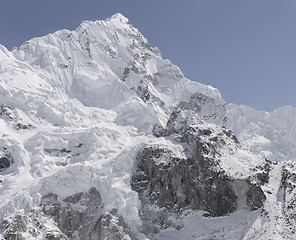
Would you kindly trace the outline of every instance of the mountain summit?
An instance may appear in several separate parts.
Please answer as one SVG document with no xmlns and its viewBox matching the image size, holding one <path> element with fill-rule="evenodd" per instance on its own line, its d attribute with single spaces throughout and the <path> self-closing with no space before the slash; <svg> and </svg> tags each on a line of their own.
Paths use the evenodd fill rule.
<svg viewBox="0 0 296 240">
<path fill-rule="evenodd" d="M 118 13 L 104 21 L 85 21 L 74 31 L 62 30 L 46 36 L 32 39 L 10 52 L 0 44 L 0 237 L 4 239 L 208 239 L 292 239 L 295 232 L 294 204 L 296 199 L 294 194 L 296 147 L 296 108 L 285 107 L 270 113 L 257 111 L 249 107 L 226 104 L 217 89 L 186 79 L 180 69 L 161 56 L 159 49 L 151 46 L 143 35 L 122 15 Z"/>
</svg>

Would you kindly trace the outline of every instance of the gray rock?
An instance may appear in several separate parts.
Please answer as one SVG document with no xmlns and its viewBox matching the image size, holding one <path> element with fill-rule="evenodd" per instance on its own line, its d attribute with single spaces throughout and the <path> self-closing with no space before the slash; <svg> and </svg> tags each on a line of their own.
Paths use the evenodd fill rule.
<svg viewBox="0 0 296 240">
<path fill-rule="evenodd" d="M 99 193 L 95 188 L 91 188 L 88 193 L 77 193 L 62 200 L 58 196 L 54 194 L 50 194 L 43 198 L 42 204 L 43 212 L 47 215 L 52 216 L 57 223 L 62 232 L 71 238 L 76 230 L 81 239 L 96 239 L 94 238 L 88 238 L 89 233 L 93 231 L 94 226 L 99 217 L 97 215 L 101 215 L 102 204 L 101 197 Z"/>
<path fill-rule="evenodd" d="M 22 233 L 14 232 L 8 232 L 8 233 L 4 235 L 4 239 L 7 240 L 25 240 L 25 238 L 20 234 Z"/>
<path fill-rule="evenodd" d="M 265 197 L 260 187 L 253 184 L 246 180 L 239 180 L 231 179 L 222 172 L 217 172 L 210 169 L 215 166 L 213 162 L 201 156 L 195 158 L 181 159 L 172 157 L 167 164 L 157 164 L 154 160 L 161 157 L 169 151 L 168 149 L 155 149 L 152 147 L 147 147 L 138 155 L 137 162 L 137 170 L 134 174 L 132 180 L 132 188 L 139 193 L 140 197 L 144 203 L 156 204 L 161 208 L 165 208 L 171 211 L 178 212 L 183 211 L 187 209 L 207 211 L 211 216 L 221 216 L 226 215 L 236 210 L 241 209 L 255 210 L 263 204 Z"/>
<path fill-rule="evenodd" d="M 45 238 L 47 240 L 68 240 L 68 237 L 67 237 L 62 233 L 58 231 L 57 232 L 53 231 L 49 231 L 51 232 L 47 232 Z"/>
<path fill-rule="evenodd" d="M 7 169 L 11 164 L 11 163 L 10 159 L 6 156 L 4 156 L 0 158 L 0 171 L 3 169 Z"/>
<path fill-rule="evenodd" d="M 27 231 L 27 227 L 28 221 L 27 216 L 23 213 L 19 213 L 17 214 L 16 214 L 12 220 L 13 221 L 9 221 L 5 220 L 2 224 L 2 228 L 8 229 L 4 232 L 4 239 L 11 240 L 25 240 L 25 239 L 22 235 L 22 233 Z"/>
<path fill-rule="evenodd" d="M 182 102 L 178 104 L 178 108 L 182 109 L 183 110 L 190 110 L 194 112 L 200 116 L 205 121 L 221 125 L 225 123 L 226 107 L 224 102 L 218 102 L 214 99 L 200 93 L 194 93 L 196 94 L 192 94 L 188 102 Z"/>
<path fill-rule="evenodd" d="M 281 184 L 280 188 L 280 192 L 278 194 L 278 198 L 282 197 L 283 206 L 284 220 L 285 225 L 284 227 L 287 233 L 288 233 L 292 236 L 295 237 L 296 231 L 296 163 L 293 161 L 287 161 L 283 166 Z"/>
<path fill-rule="evenodd" d="M 119 239 L 136 239 L 130 237 L 129 229 L 121 216 L 117 216 L 116 211 L 112 213 L 103 213 L 103 205 L 100 194 L 93 186 L 87 193 L 82 192 L 69 196 L 64 199 L 60 199 L 56 194 L 50 194 L 43 198 L 42 204 L 43 212 L 47 215 L 53 217 L 59 228 L 69 239 L 73 238 L 87 240 L 110 239 L 114 240 Z M 48 239 L 59 239 L 52 235 L 48 235 Z"/>
<path fill-rule="evenodd" d="M 121 216 L 117 217 L 107 212 L 101 218 L 98 224 L 100 234 L 98 239 L 111 240 L 129 240 L 133 239 L 130 236 L 129 230 L 122 217 Z"/>
<path fill-rule="evenodd" d="M 4 104 L 3 103 L 0 107 L 0 117 L 5 119 L 8 120 L 13 120 L 14 118 L 12 109 L 8 106 Z"/>
<path fill-rule="evenodd" d="M 17 131 L 18 130 L 20 130 L 23 129 L 21 130 L 32 129 L 33 127 L 33 125 L 31 124 L 27 124 L 17 123 L 15 127 Z"/>
<path fill-rule="evenodd" d="M 237 210 L 255 210 L 262 207 L 266 198 L 259 184 L 251 182 L 249 179 L 234 179 L 228 176 L 219 164 L 219 159 L 220 149 L 224 148 L 227 142 L 238 148 L 240 147 L 239 142 L 232 132 L 224 127 L 220 127 L 207 124 L 193 111 L 176 108 L 171 115 L 165 128 L 158 126 L 154 127 L 154 134 L 158 137 L 165 137 L 170 140 L 182 145 L 184 150 L 184 156 L 180 157 L 172 152 L 173 150 L 161 145 L 147 145 L 137 154 L 135 172 L 133 173 L 131 185 L 133 190 L 137 191 L 142 202 L 142 207 L 141 216 L 146 223 L 145 227 L 148 234 L 152 232 L 158 232 L 157 228 L 162 229 L 173 226 L 169 219 L 169 215 L 173 213 L 178 215 L 186 210 L 198 210 L 205 211 L 205 216 L 222 216 L 227 215 Z M 157 205 L 161 210 L 153 213 L 149 205 Z M 264 182 L 268 176 L 264 176 L 260 182 Z M 174 226 L 179 229 L 182 226 Z"/>
</svg>

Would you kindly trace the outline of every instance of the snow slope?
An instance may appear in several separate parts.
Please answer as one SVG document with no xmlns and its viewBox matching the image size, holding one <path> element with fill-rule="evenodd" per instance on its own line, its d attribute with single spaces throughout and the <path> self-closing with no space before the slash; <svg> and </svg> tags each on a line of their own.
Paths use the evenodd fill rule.
<svg viewBox="0 0 296 240">
<path fill-rule="evenodd" d="M 240 141 L 245 143 L 253 153 L 260 155 L 270 160 L 277 161 L 296 160 L 296 108 L 292 106 L 288 106 L 277 109 L 272 112 L 257 111 L 247 106 L 238 106 L 233 104 L 229 104 L 226 111 L 227 121 L 226 126 L 234 131 L 234 132 Z"/>
<path fill-rule="evenodd" d="M 241 149 L 232 150 L 232 145 L 222 150 L 223 169 L 232 177 L 249 175 L 243 169 L 249 170 L 252 166 L 262 162 L 263 157 L 278 161 L 295 160 L 296 130 L 295 120 L 296 110 L 292 106 L 278 109 L 271 113 L 259 112 L 244 106 L 226 105 L 217 89 L 186 79 L 179 68 L 167 60 L 162 58 L 159 50 L 152 47 L 141 33 L 121 14 L 116 14 L 105 21 L 85 21 L 75 31 L 61 30 L 43 37 L 35 38 L 10 51 L 0 44 L 0 220 L 0 237 L 7 238 L 13 234 L 18 234 L 28 239 L 42 239 L 54 236 L 58 239 L 67 239 L 52 217 L 46 216 L 40 207 L 47 195 L 56 194 L 58 199 L 63 199 L 81 192 L 85 193 L 94 187 L 99 192 L 102 203 L 99 220 L 108 218 L 108 214 L 102 218 L 102 214 L 117 212 L 110 220 L 110 228 L 116 226 L 124 236 L 127 228 L 135 239 L 145 239 L 142 229 L 142 220 L 139 214 L 141 203 L 137 193 L 131 189 L 130 183 L 137 151 L 146 145 L 156 143 L 176 149 L 183 147 L 164 138 L 155 138 L 152 133 L 154 125 L 165 126 L 174 108 L 178 105 L 193 111 L 199 115 L 202 123 L 196 127 L 221 128 L 215 125 L 225 125 L 233 131 L 244 145 Z M 216 229 L 225 228 L 224 221 L 233 226 L 236 216 L 242 216 L 242 222 L 236 222 L 242 236 L 248 236 L 242 226 L 250 219 L 254 222 L 259 213 L 247 213 L 239 212 L 223 219 L 203 219 L 198 211 L 181 217 L 185 228 L 175 236 L 180 238 L 193 239 L 199 234 L 192 225 L 192 221 L 218 224 L 202 232 L 203 236 L 212 236 Z M 154 239 L 172 239 L 170 229 L 156 235 Z M 79 239 L 80 230 L 72 225 L 70 239 Z M 228 235 L 235 239 L 235 231 L 230 226 Z M 72 207 L 84 212 L 83 207 L 73 203 Z M 182 151 L 178 153 L 183 158 Z"/>
</svg>

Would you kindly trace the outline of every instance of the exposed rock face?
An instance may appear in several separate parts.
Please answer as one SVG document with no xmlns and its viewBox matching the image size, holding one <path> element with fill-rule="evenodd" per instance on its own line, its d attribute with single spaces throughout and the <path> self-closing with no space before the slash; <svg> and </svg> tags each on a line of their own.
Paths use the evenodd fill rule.
<svg viewBox="0 0 296 240">
<path fill-rule="evenodd" d="M 45 237 L 46 240 L 68 240 L 68 239 L 65 235 L 58 231 L 57 232 L 51 231 L 47 233 Z"/>
<path fill-rule="evenodd" d="M 10 154 L 9 153 L 5 153 L 5 151 L 2 156 L 1 158 L 0 156 L 0 172 L 10 167 L 10 166 L 13 162 L 13 160 Z"/>
<path fill-rule="evenodd" d="M 67 236 L 60 231 L 57 227 L 48 227 L 49 218 L 48 220 L 45 215 L 36 209 L 31 211 L 30 213 L 25 213 L 24 211 L 20 211 L 10 218 L 1 220 L 0 229 L 4 232 L 3 236 L 5 240 L 14 240 L 37 239 L 61 240 L 68 240 Z"/>
<path fill-rule="evenodd" d="M 195 210 L 199 210 L 203 209 L 208 211 L 211 215 L 216 216 L 224 215 L 235 210 L 236 204 L 236 196 L 232 190 L 228 179 L 220 172 L 209 171 L 203 172 L 204 170 L 209 168 L 208 162 L 202 159 L 202 164 L 200 161 L 190 158 L 186 159 L 170 158 L 168 164 L 156 164 L 155 159 L 163 157 L 170 150 L 150 147 L 144 149 L 142 153 L 138 157 L 138 171 L 133 178 L 133 188 L 140 193 L 140 198 L 148 197 L 147 202 L 156 204 L 169 210 L 177 211 L 181 211 L 187 208 Z"/>
<path fill-rule="evenodd" d="M 0 119 L 2 119 L 8 122 L 13 122 L 12 126 L 13 124 L 14 129 L 19 130 L 26 130 L 34 128 L 34 127 L 31 123 L 27 121 L 29 119 L 25 119 L 27 120 L 25 122 L 20 115 L 20 114 L 19 110 L 14 109 L 10 106 L 5 104 L 1 104 L 0 107 Z"/>
<path fill-rule="evenodd" d="M 200 93 L 194 93 L 196 94 L 192 94 L 188 102 L 182 102 L 178 104 L 178 107 L 183 110 L 191 110 L 193 111 L 203 118 L 205 121 L 221 125 L 225 123 L 226 107 L 225 103 L 224 102 L 220 102 L 215 99 Z"/>
<path fill-rule="evenodd" d="M 3 226 L 10 228 L 6 231 L 6 232 L 4 236 L 5 239 L 17 240 L 21 240 L 25 239 L 22 235 L 21 233 L 27 231 L 27 228 L 28 220 L 26 215 L 22 213 L 18 213 L 14 218 L 14 219 L 15 220 L 10 223 L 6 221 L 4 221 Z"/>
<path fill-rule="evenodd" d="M 132 188 L 138 192 L 143 205 L 142 213 L 143 219 L 147 220 L 163 228 L 170 226 L 168 219 L 170 212 L 179 214 L 186 210 L 201 210 L 206 212 L 205 215 L 216 216 L 228 215 L 236 210 L 248 210 L 252 211 L 262 207 L 265 199 L 265 195 L 258 184 L 251 182 L 250 178 L 242 179 L 236 179 L 228 175 L 221 166 L 219 158 L 221 154 L 220 149 L 222 149 L 228 144 L 239 147 L 239 144 L 232 132 L 227 130 L 223 127 L 212 128 L 208 123 L 204 125 L 202 120 L 192 111 L 183 111 L 177 108 L 172 114 L 167 124 L 166 128 L 157 127 L 154 131 L 158 137 L 164 136 L 168 139 L 183 146 L 183 155 L 181 156 L 174 153 L 174 150 L 160 145 L 146 145 L 138 155 L 136 161 L 137 163 L 135 172 L 132 179 Z M 166 209 L 157 213 L 159 218 L 161 214 L 163 219 L 158 220 L 151 218 L 152 213 L 149 209 L 149 205 L 156 205 L 161 209 Z"/>
<path fill-rule="evenodd" d="M 1 157 L 0 160 L 0 170 L 3 169 L 5 169 L 9 167 L 10 165 L 11 164 L 9 159 L 5 156 L 6 157 Z"/>
<path fill-rule="evenodd" d="M 128 228 L 128 227 L 125 223 L 122 217 L 118 217 L 114 216 L 110 213 L 105 213 L 100 219 L 100 221 L 98 225 L 100 234 L 98 239 L 111 240 L 131 240 L 130 234 Z"/>
<path fill-rule="evenodd" d="M 4 119 L 11 120 L 13 120 L 13 114 L 12 109 L 8 106 L 4 104 L 1 104 L 0 109 L 0 117 Z"/>
<path fill-rule="evenodd" d="M 291 234 L 291 236 L 295 236 L 296 232 L 296 214 L 295 210 L 296 208 L 296 166 L 295 162 L 291 161 L 290 162 L 286 162 L 283 167 L 281 185 L 281 193 L 283 193 L 279 195 L 283 197 L 283 209 L 285 226 L 285 230 Z"/>
<path fill-rule="evenodd" d="M 133 175 L 132 185 L 133 189 L 140 193 L 140 197 L 145 203 L 156 204 L 160 207 L 168 208 L 168 210 L 178 212 L 187 209 L 207 211 L 211 216 L 219 216 L 226 215 L 238 209 L 255 210 L 261 207 L 265 199 L 265 197 L 260 187 L 251 183 L 247 180 L 237 180 L 229 178 L 223 171 L 214 171 L 215 164 L 206 159 L 201 155 L 191 158 L 186 159 L 170 158 L 168 164 L 158 164 L 155 159 L 164 157 L 162 155 L 167 155 L 170 150 L 150 147 L 146 147 L 138 157 L 137 172 Z"/>
<path fill-rule="evenodd" d="M 129 230 L 122 217 L 117 215 L 115 210 L 111 213 L 103 213 L 103 205 L 100 194 L 95 188 L 91 188 L 88 193 L 78 193 L 72 196 L 70 196 L 62 200 L 58 198 L 58 196 L 54 194 L 50 194 L 43 199 L 43 211 L 47 216 L 52 216 L 61 231 L 70 239 L 79 239 L 92 240 L 103 239 L 110 240 L 123 239 L 130 240 Z M 48 238 L 52 240 L 56 238 Z"/>
<path fill-rule="evenodd" d="M 33 126 L 31 124 L 25 125 L 21 123 L 17 123 L 16 125 L 16 129 L 18 130 L 22 130 L 20 129 L 24 130 L 33 128 Z"/>
<path fill-rule="evenodd" d="M 101 197 L 99 193 L 95 188 L 91 188 L 88 193 L 78 193 L 72 196 L 67 197 L 63 200 L 59 199 L 57 195 L 51 194 L 47 196 L 43 199 L 43 212 L 47 215 L 52 216 L 60 229 L 64 233 L 71 238 L 74 234 L 78 235 L 84 239 L 94 239 L 98 238 L 99 233 L 96 228 L 97 226 L 97 221 L 99 221 L 99 217 L 102 213 L 102 204 Z M 85 226 L 82 228 L 81 226 Z"/>
<path fill-rule="evenodd" d="M 3 236 L 5 240 L 45 239 L 50 240 L 67 240 L 72 239 L 95 240 L 101 239 L 108 240 L 129 240 L 136 239 L 130 231 L 122 216 L 118 215 L 116 209 L 109 212 L 103 212 L 103 205 L 99 192 L 93 187 L 88 192 L 80 193 L 61 199 L 56 194 L 50 194 L 42 199 L 41 209 L 32 210 L 29 214 L 21 211 L 16 214 L 11 218 L 0 221 L 0 229 L 4 232 Z"/>
</svg>

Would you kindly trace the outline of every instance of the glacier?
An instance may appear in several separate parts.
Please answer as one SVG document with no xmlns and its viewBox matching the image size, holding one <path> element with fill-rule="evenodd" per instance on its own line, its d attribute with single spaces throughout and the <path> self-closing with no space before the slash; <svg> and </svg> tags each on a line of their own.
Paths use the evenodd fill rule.
<svg viewBox="0 0 296 240">
<path fill-rule="evenodd" d="M 0 220 L 0 237 L 4 239 L 234 239 L 293 239 L 295 231 L 293 205 L 296 200 L 294 193 L 296 149 L 296 108 L 289 106 L 277 109 L 272 112 L 257 111 L 251 107 L 225 103 L 218 89 L 187 79 L 178 67 L 162 57 L 159 49 L 151 46 L 143 35 L 122 15 L 118 13 L 103 21 L 84 21 L 75 31 L 61 30 L 43 37 L 33 38 L 11 52 L 0 44 Z M 233 193 L 225 201 L 231 208 L 216 212 L 214 208 L 208 208 L 201 203 L 197 205 L 187 196 L 188 184 L 194 184 L 195 178 L 186 179 L 187 186 L 182 183 L 183 175 L 172 174 L 171 180 L 156 177 L 182 169 L 191 169 L 192 160 L 208 174 L 197 171 L 201 176 L 196 191 L 202 191 L 210 186 L 209 199 L 226 193 L 223 186 Z M 172 196 L 168 201 L 176 204 L 169 208 L 160 201 L 164 196 L 156 192 L 166 186 Z M 212 178 L 217 175 L 219 180 L 204 186 L 207 178 Z M 141 163 L 149 161 L 148 168 L 141 169 Z M 159 174 L 154 176 L 149 177 L 151 171 Z"/>
</svg>

